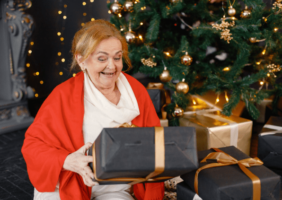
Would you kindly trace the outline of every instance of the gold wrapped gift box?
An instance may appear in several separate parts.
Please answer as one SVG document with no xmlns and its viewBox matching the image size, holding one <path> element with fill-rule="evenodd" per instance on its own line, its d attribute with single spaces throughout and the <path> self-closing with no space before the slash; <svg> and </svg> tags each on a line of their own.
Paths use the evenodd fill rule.
<svg viewBox="0 0 282 200">
<path fill-rule="evenodd" d="M 189 115 L 185 115 L 179 119 L 180 125 L 181 126 L 195 127 L 196 129 L 197 147 L 198 151 L 206 150 L 212 148 L 218 148 L 230 146 L 234 146 L 243 152 L 248 155 L 250 154 L 250 147 L 252 131 L 252 121 L 242 118 L 233 115 L 229 117 L 220 114 L 220 111 L 215 111 L 213 112 L 207 112 Z"/>
</svg>

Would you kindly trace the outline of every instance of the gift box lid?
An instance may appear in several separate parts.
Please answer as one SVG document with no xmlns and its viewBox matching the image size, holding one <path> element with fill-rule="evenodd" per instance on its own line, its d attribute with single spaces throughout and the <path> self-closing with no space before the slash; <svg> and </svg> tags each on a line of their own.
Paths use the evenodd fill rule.
<svg viewBox="0 0 282 200">
<path fill-rule="evenodd" d="M 228 166 L 217 167 L 211 168 L 200 171 L 198 179 L 199 189 L 199 195 L 204 199 L 214 200 L 229 199 L 252 199 L 252 182 L 250 178 L 242 172 L 238 165 L 232 165 Z M 262 165 L 260 166 L 254 166 L 248 168 L 251 172 L 259 178 L 261 182 L 261 199 L 268 200 L 275 200 L 279 198 L 280 190 L 280 177 L 266 167 Z M 221 148 L 220 149 L 238 160 L 249 158 L 248 156 L 233 146 Z M 195 171 L 193 171 L 181 176 L 181 177 L 190 187 L 194 189 L 194 183 Z M 210 153 L 215 151 L 211 150 L 207 150 L 205 151 L 198 152 L 199 162 Z M 200 163 L 198 167 L 201 167 L 208 164 L 208 161 L 204 163 Z"/>
<path fill-rule="evenodd" d="M 102 179 L 126 177 L 146 177 L 147 175 L 155 170 L 155 127 L 150 128 L 104 128 L 98 137 L 95 142 L 96 160 L 96 173 L 98 178 Z M 158 177 L 166 176 L 173 177 L 180 175 L 197 168 L 198 164 L 196 146 L 195 129 L 191 127 L 164 127 L 165 151 L 165 168 L 163 173 L 157 176 Z M 92 155 L 91 150 L 88 155 Z"/>
</svg>

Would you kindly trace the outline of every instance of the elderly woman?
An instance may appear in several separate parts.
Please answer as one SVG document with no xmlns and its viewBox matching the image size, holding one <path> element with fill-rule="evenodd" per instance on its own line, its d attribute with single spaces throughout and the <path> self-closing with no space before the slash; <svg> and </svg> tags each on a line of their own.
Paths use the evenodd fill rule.
<svg viewBox="0 0 282 200">
<path fill-rule="evenodd" d="M 96 20 L 87 24 L 75 34 L 72 46 L 73 59 L 72 68 L 78 67 L 83 71 L 56 87 L 42 105 L 32 125 L 27 130 L 22 150 L 30 180 L 34 187 L 34 200 L 45 200 L 49 199 L 56 200 L 83 200 L 93 198 L 98 200 L 123 199 L 133 199 L 130 192 L 131 186 L 127 184 L 100 185 L 93 180 L 94 175 L 88 165 L 93 159 L 85 154 L 104 127 L 115 127 L 124 123 L 132 123 L 140 127 L 160 126 L 159 120 L 146 89 L 134 78 L 122 72 L 123 58 L 129 67 L 131 66 L 128 56 L 128 48 L 125 40 L 111 23 L 103 20 Z M 164 188 L 163 183 L 143 183 L 134 185 L 133 190 L 137 199 L 150 199 L 159 200 L 163 198 Z"/>
</svg>

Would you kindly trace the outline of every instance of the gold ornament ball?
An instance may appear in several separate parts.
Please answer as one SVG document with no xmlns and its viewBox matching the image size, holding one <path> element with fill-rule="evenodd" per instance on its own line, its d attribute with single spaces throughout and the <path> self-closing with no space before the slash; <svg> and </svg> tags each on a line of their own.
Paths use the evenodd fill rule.
<svg viewBox="0 0 282 200">
<path fill-rule="evenodd" d="M 176 84 L 176 90 L 178 93 L 182 93 L 186 94 L 189 90 L 189 85 L 185 82 L 180 82 Z"/>
<path fill-rule="evenodd" d="M 174 4 L 179 2 L 179 0 L 170 0 L 170 3 Z"/>
<path fill-rule="evenodd" d="M 184 54 L 181 58 L 181 63 L 187 66 L 191 65 L 191 64 L 193 60 L 193 58 L 189 55 L 188 54 L 186 51 L 185 56 Z"/>
<path fill-rule="evenodd" d="M 230 16 L 234 16 L 236 13 L 236 11 L 231 5 L 228 10 L 228 15 Z"/>
<path fill-rule="evenodd" d="M 127 0 L 124 4 L 124 6 L 123 7 L 125 12 L 132 12 L 133 10 L 133 4 L 134 6 L 133 1 Z"/>
<path fill-rule="evenodd" d="M 179 105 L 176 105 L 175 109 L 174 107 L 174 116 L 177 117 L 182 117 L 184 114 L 184 110 L 181 108 L 177 106 Z"/>
<path fill-rule="evenodd" d="M 136 36 L 134 32 L 133 31 L 129 31 L 127 32 L 126 32 L 124 36 L 127 42 L 127 43 L 131 44 L 135 42 L 136 38 Z"/>
<path fill-rule="evenodd" d="M 115 3 L 111 4 L 110 9 L 112 13 L 116 15 L 120 14 L 123 8 L 121 4 L 118 2 L 113 2 Z"/>
<path fill-rule="evenodd" d="M 242 11 L 240 17 L 242 18 L 246 18 L 250 17 L 251 13 L 252 12 L 248 9 L 246 9 Z"/>
<path fill-rule="evenodd" d="M 252 43 L 256 43 L 256 38 L 255 37 L 251 37 L 250 39 L 249 37 L 249 41 Z"/>
<path fill-rule="evenodd" d="M 170 81 L 172 77 L 170 75 L 169 71 L 166 69 L 164 69 L 164 70 L 160 75 L 159 77 L 162 82 L 169 82 Z"/>
</svg>

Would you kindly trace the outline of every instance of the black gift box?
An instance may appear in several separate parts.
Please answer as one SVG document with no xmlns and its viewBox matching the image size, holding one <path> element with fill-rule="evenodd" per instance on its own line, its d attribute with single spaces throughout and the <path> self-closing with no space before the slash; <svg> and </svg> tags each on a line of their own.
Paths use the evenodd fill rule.
<svg viewBox="0 0 282 200">
<path fill-rule="evenodd" d="M 180 182 L 182 183 L 177 184 L 177 200 L 200 200 L 202 199 L 198 196 L 199 197 L 195 197 L 196 193 L 184 182 Z"/>
<path fill-rule="evenodd" d="M 156 111 L 159 116 L 160 116 L 161 112 L 161 109 L 162 107 L 165 103 L 165 93 L 164 89 L 147 89 L 149 95 L 152 101 Z"/>
<path fill-rule="evenodd" d="M 217 167 L 201 170 L 198 177 L 198 182 L 199 196 L 205 200 L 232 200 L 236 199 L 245 200 L 245 199 L 252 200 L 253 192 L 253 187 L 251 179 L 240 169 L 238 165 L 232 165 L 228 166 Z M 261 200 L 279 200 L 280 190 L 280 177 L 266 167 L 262 165 L 260 166 L 254 166 L 248 168 L 251 172 L 259 178 L 261 182 Z M 233 146 L 229 147 L 220 148 L 221 150 L 238 160 L 249 158 L 248 156 Z M 190 187 L 194 189 L 194 183 L 195 171 L 182 175 L 181 177 Z M 213 150 L 207 150 L 205 151 L 198 152 L 199 161 L 205 158 L 209 153 L 214 152 Z M 199 163 L 199 168 L 209 163 L 206 162 L 204 163 Z"/>
<path fill-rule="evenodd" d="M 263 161 L 265 166 L 279 170 L 282 170 L 282 130 L 278 131 L 270 128 L 269 126 L 267 129 L 267 125 L 269 125 L 280 126 L 282 129 L 282 117 L 276 117 L 272 116 L 264 127 L 259 135 L 258 140 L 258 157 Z"/>
<path fill-rule="evenodd" d="M 150 128 L 104 128 L 98 137 L 95 142 L 96 174 L 98 179 L 123 178 L 144 178 L 152 172 L 155 171 L 155 127 Z M 195 129 L 191 127 L 164 127 L 165 153 L 165 167 L 164 172 L 155 177 L 175 177 L 186 173 L 198 167 L 196 146 Z M 121 182 L 104 182 L 104 181 L 99 184 L 112 184 L 123 183 Z M 87 155 L 92 155 L 92 148 L 90 148 Z M 91 162 L 90 167 L 93 167 Z"/>
</svg>

